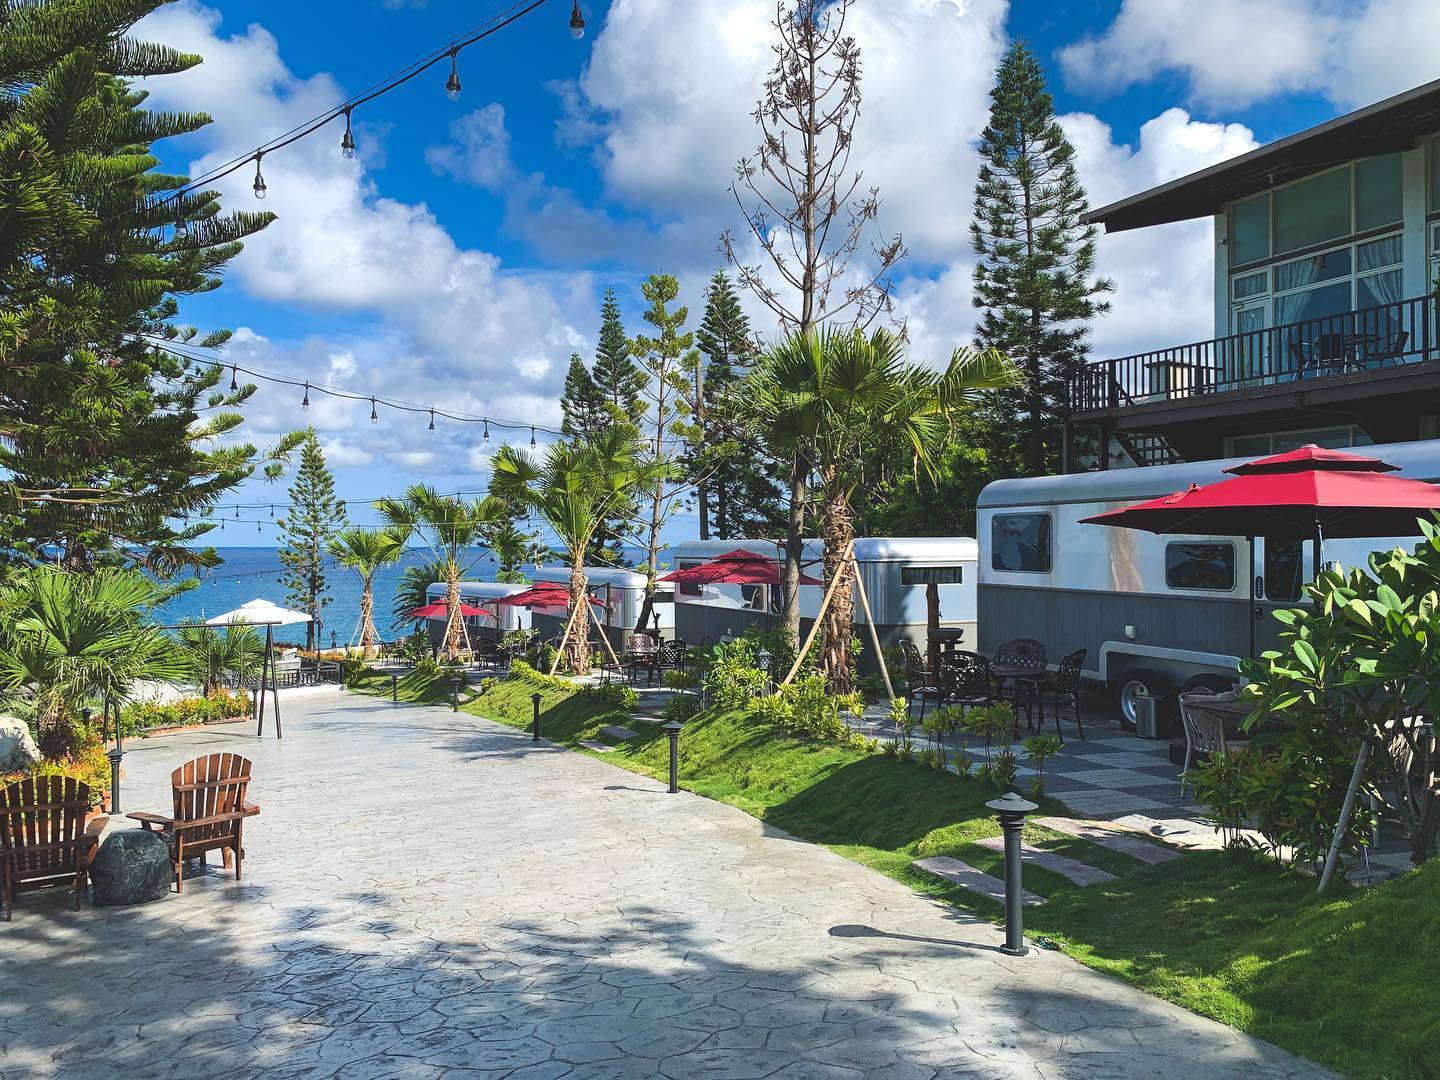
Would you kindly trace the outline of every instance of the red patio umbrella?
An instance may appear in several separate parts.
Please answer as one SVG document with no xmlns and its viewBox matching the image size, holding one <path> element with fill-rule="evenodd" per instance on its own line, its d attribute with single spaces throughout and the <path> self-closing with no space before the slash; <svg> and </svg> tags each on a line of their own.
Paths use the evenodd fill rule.
<svg viewBox="0 0 1440 1080">
<path fill-rule="evenodd" d="M 448 616 L 448 606 L 442 600 L 415 609 L 410 612 L 410 617 L 414 619 L 428 619 L 443 618 Z M 483 609 L 466 604 L 462 602 L 459 606 L 459 612 L 462 617 L 469 617 L 491 615 L 492 613 Z"/>
<path fill-rule="evenodd" d="M 657 579 L 662 582 L 690 585 L 719 584 L 750 584 L 779 585 L 782 579 L 779 562 L 760 553 L 737 549 L 697 566 L 671 572 Z M 799 583 L 803 585 L 822 585 L 822 581 L 802 574 Z"/>
<path fill-rule="evenodd" d="M 498 606 L 545 607 L 566 607 L 569 602 L 569 589 L 563 584 L 552 582 L 537 582 L 529 588 L 517 593 L 502 597 L 491 602 Z M 591 597 L 590 602 L 594 605 L 603 606 L 601 601 Z"/>
</svg>

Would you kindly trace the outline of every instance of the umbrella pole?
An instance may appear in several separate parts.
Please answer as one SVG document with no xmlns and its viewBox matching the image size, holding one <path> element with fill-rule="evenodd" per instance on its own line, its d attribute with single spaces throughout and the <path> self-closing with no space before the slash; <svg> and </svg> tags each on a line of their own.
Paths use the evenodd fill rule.
<svg viewBox="0 0 1440 1080">
<path fill-rule="evenodd" d="M 1248 645 L 1247 658 L 1251 660 L 1255 659 L 1255 626 L 1258 616 L 1258 608 L 1256 584 L 1255 563 L 1255 537 L 1251 536 L 1247 538 L 1249 556 L 1249 570 L 1248 581 L 1249 603 L 1247 611 L 1247 623 Z"/>
<path fill-rule="evenodd" d="M 272 701 L 277 740 L 283 737 L 281 722 L 280 707 L 278 695 L 278 677 L 274 663 L 272 649 L 271 674 Z M 273 627 L 267 626 L 267 638 L 273 635 Z M 318 650 L 317 652 L 317 670 L 318 668 Z"/>
<path fill-rule="evenodd" d="M 264 652 L 262 656 L 262 668 L 257 688 L 257 738 L 263 736 L 263 727 L 265 707 L 265 697 L 271 662 L 273 627 L 267 624 Z"/>
</svg>

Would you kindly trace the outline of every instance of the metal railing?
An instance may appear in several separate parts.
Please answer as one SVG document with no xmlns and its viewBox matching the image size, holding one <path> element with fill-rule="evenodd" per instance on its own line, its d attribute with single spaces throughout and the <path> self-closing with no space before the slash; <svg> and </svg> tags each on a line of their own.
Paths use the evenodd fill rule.
<svg viewBox="0 0 1440 1080">
<path fill-rule="evenodd" d="M 1437 296 L 1432 294 L 1380 306 L 1266 328 L 1095 363 L 1071 380 L 1069 391 L 1071 413 L 1097 412 L 1153 403 L 1195 399 L 1218 394 L 1440 360 L 1440 337 L 1437 333 Z"/>
</svg>

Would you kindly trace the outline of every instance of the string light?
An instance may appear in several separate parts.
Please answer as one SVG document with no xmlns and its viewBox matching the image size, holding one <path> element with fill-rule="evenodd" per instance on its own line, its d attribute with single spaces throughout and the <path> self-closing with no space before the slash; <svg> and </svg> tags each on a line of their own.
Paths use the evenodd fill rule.
<svg viewBox="0 0 1440 1080">
<path fill-rule="evenodd" d="M 272 520 L 274 517 L 274 507 L 272 504 L 269 508 L 269 516 Z"/>
<path fill-rule="evenodd" d="M 461 93 L 461 84 L 458 74 L 458 50 L 451 49 L 450 54 L 452 64 L 450 73 L 446 84 L 445 91 L 449 100 L 457 102 Z"/>
<path fill-rule="evenodd" d="M 346 126 L 341 141 L 341 156 L 348 160 L 354 158 L 356 154 L 356 147 L 351 128 L 351 112 L 348 108 L 345 113 Z"/>
<path fill-rule="evenodd" d="M 537 446 L 536 435 L 536 431 L 534 425 L 531 428 L 531 436 L 530 445 L 533 449 Z"/>
<path fill-rule="evenodd" d="M 431 409 L 428 430 L 432 432 L 436 430 L 434 409 Z"/>
<path fill-rule="evenodd" d="M 231 392 L 239 390 L 238 381 L 238 368 L 232 365 L 232 378 L 230 387 Z"/>
<path fill-rule="evenodd" d="M 253 186 L 254 197 L 258 200 L 265 200 L 268 189 L 261 170 L 262 153 L 255 154 L 256 171 Z"/>
<path fill-rule="evenodd" d="M 177 240 L 186 240 L 189 236 L 189 227 L 183 211 L 177 215 L 174 224 L 174 238 Z"/>
<path fill-rule="evenodd" d="M 304 385 L 304 396 L 302 400 L 301 406 L 303 410 L 308 410 L 310 406 L 309 392 L 310 388 L 310 384 L 307 381 Z"/>
<path fill-rule="evenodd" d="M 103 261 L 108 265 L 114 265 L 118 260 L 118 254 L 115 246 L 113 242 L 108 245 L 103 257 Z"/>
<path fill-rule="evenodd" d="M 371 400 L 372 409 L 370 417 L 371 424 L 378 422 L 378 414 L 376 408 L 376 399 L 372 397 Z"/>
<path fill-rule="evenodd" d="M 488 419 L 484 419 L 484 424 L 483 441 L 488 444 L 490 440 L 490 431 L 488 425 Z"/>
<path fill-rule="evenodd" d="M 569 27 L 572 38 L 578 40 L 583 38 L 585 32 L 586 24 L 578 0 L 574 0 L 569 21 Z"/>
</svg>

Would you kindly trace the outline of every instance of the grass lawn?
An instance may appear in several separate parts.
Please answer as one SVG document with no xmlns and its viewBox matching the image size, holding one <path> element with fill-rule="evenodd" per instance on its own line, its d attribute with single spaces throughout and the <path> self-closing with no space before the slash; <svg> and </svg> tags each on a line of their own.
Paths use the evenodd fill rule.
<svg viewBox="0 0 1440 1080">
<path fill-rule="evenodd" d="M 1440 1077 L 1440 1015 L 1433 998 L 1440 981 L 1440 862 L 1369 890 L 1344 890 L 1317 902 L 1312 879 L 1248 857 L 1197 851 L 1156 867 L 1038 827 L 1027 827 L 1027 839 L 1117 874 L 1117 881 L 1081 888 L 1038 867 L 1026 866 L 1026 886 L 1049 900 L 1025 913 L 1029 935 L 1047 937 L 1081 962 L 1355 1077 Z M 710 711 L 688 722 L 681 740 L 681 783 L 685 788 L 744 810 L 796 836 L 822 844 L 916 889 L 997 921 L 1001 907 L 909 866 L 918 857 L 948 853 L 998 876 L 1004 859 L 973 842 L 1000 832 L 985 804 L 998 790 L 976 781 L 789 735 L 741 713 Z M 662 779 L 668 767 L 667 739 L 659 728 L 633 722 L 595 697 L 511 678 L 461 704 L 464 711 L 518 727 L 529 727 L 534 691 L 542 694 L 542 735 L 576 748 L 579 739 L 612 742 L 599 731 L 607 723 L 629 726 L 641 734 L 602 759 Z M 449 686 L 401 680 L 401 699 L 449 704 Z M 389 677 L 367 677 L 361 689 L 389 694 Z"/>
</svg>

